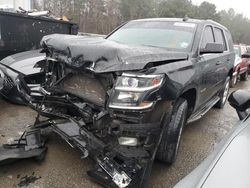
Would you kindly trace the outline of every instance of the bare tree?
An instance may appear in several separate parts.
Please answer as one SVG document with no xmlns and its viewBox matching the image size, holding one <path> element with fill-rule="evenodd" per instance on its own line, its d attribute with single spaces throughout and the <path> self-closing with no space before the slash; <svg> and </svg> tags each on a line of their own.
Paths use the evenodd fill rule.
<svg viewBox="0 0 250 188">
<path fill-rule="evenodd" d="M 215 4 L 204 2 L 199 6 L 194 5 L 191 0 L 33 0 L 33 8 L 39 10 L 50 10 L 52 14 L 58 17 L 66 16 L 71 19 L 79 25 L 79 30 L 83 32 L 106 34 L 113 30 L 117 26 L 124 22 L 132 19 L 152 17 L 182 17 L 186 15 L 194 18 L 207 19 L 212 19 L 221 23 L 229 28 L 235 41 L 241 43 L 250 43 L 250 37 L 248 33 L 250 26 L 250 20 L 246 18 L 241 14 L 236 13 L 233 9 L 226 11 L 217 12 Z"/>
</svg>

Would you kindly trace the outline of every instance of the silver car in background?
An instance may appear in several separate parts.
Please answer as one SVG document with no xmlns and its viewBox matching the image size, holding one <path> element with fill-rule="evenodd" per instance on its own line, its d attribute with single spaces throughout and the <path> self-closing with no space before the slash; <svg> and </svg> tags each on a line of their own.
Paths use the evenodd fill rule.
<svg viewBox="0 0 250 188">
<path fill-rule="evenodd" d="M 174 188 L 250 188 L 250 177 L 249 179 L 250 171 L 250 116 L 249 112 L 250 102 L 250 92 L 239 90 L 232 93 L 228 99 L 231 106 L 235 108 L 241 121 L 238 126 L 234 129 L 228 138 L 224 139 L 210 156 L 204 161 L 194 170 L 177 184 Z"/>
</svg>

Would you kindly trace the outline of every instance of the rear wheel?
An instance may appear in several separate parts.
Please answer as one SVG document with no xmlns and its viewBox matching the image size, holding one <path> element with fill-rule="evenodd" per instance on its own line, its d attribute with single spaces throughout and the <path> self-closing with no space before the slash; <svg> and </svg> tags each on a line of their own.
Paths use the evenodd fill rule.
<svg viewBox="0 0 250 188">
<path fill-rule="evenodd" d="M 215 107 L 222 108 L 223 108 L 225 104 L 229 94 L 229 87 L 230 77 L 227 77 L 226 82 L 225 82 L 223 90 L 221 91 L 219 95 L 220 99 L 216 104 Z"/>
<path fill-rule="evenodd" d="M 247 81 L 248 79 L 248 69 L 246 72 L 240 75 L 240 80 L 243 81 Z"/>
<path fill-rule="evenodd" d="M 162 139 L 157 151 L 156 158 L 160 161 L 167 163 L 173 163 L 176 159 L 177 154 L 180 142 L 183 126 L 185 125 L 187 117 L 188 105 L 187 101 L 185 99 L 181 98 L 179 99 L 178 99 L 173 108 L 173 110 L 170 122 L 168 125 L 167 124 L 163 133 Z"/>
</svg>

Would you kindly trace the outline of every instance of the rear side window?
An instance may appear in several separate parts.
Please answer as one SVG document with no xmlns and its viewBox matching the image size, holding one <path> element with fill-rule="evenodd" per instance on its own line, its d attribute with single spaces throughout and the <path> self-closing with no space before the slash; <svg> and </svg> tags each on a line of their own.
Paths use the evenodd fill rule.
<svg viewBox="0 0 250 188">
<path fill-rule="evenodd" d="M 212 28 L 211 26 L 206 26 L 204 30 L 201 44 L 201 49 L 205 49 L 207 43 L 213 43 L 215 42 Z"/>
<path fill-rule="evenodd" d="M 224 50 L 225 52 L 227 49 L 227 47 L 224 34 L 223 32 L 224 31 L 220 29 L 215 27 L 214 30 L 215 37 L 215 41 L 218 43 L 223 44 Z"/>
</svg>

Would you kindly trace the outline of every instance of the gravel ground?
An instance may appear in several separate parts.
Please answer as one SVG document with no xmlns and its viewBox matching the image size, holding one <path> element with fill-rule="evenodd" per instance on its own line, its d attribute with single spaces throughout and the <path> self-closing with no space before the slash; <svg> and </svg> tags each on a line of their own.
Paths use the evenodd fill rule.
<svg viewBox="0 0 250 188">
<path fill-rule="evenodd" d="M 93 163 L 90 159 L 81 160 L 78 152 L 72 149 L 56 135 L 52 134 L 49 138 L 49 149 L 45 160 L 43 163 L 39 164 L 32 159 L 23 160 L 12 164 L 0 167 L 0 188 L 5 188 L 18 187 L 21 177 L 33 175 L 40 178 L 26 187 L 30 188 L 74 188 L 78 187 L 87 188 L 91 188 L 100 187 L 87 176 L 86 171 L 92 167 Z M 172 187 L 182 178 L 197 166 L 211 152 L 221 139 L 227 135 L 231 128 L 232 128 L 237 124 L 238 120 L 236 112 L 227 104 L 223 110 L 214 108 L 207 113 L 203 118 L 198 121 L 191 124 L 187 125 L 184 131 L 177 160 L 172 166 L 168 166 L 159 162 L 155 162 L 150 180 L 149 188 L 167 188 Z M 24 127 L 34 122 L 36 113 L 27 107 L 11 104 L 0 98 L 1 109 L 0 110 L 0 144 L 9 142 L 14 138 L 21 134 Z M 236 89 L 241 89 L 250 90 L 250 81 L 245 82 L 241 82 L 238 84 Z"/>
</svg>

